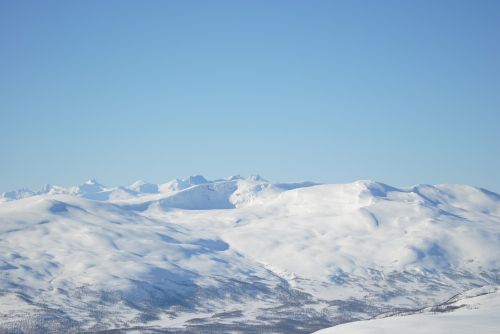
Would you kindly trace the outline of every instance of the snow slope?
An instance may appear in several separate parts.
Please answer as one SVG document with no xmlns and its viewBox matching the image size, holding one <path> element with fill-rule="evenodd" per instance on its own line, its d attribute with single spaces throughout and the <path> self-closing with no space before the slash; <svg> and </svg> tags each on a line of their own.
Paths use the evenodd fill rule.
<svg viewBox="0 0 500 334">
<path fill-rule="evenodd" d="M 258 177 L 243 178 L 239 176 L 210 181 L 198 175 L 157 185 L 139 181 L 128 187 L 107 187 L 92 179 L 77 187 L 64 188 L 51 186 L 39 192 L 23 191 L 21 196 L 4 196 L 0 208 L 0 302 L 0 332 L 102 331 L 112 329 L 172 329 L 188 331 L 306 333 L 345 322 L 372 318 L 382 313 L 410 310 L 440 303 L 465 290 L 500 283 L 500 196 L 487 190 L 461 185 L 423 185 L 402 189 L 371 181 L 359 181 L 347 184 L 273 183 Z"/>
<path fill-rule="evenodd" d="M 500 332 L 500 292 L 496 289 L 491 293 L 468 296 L 445 305 L 424 310 L 412 315 L 402 316 L 393 316 L 385 318 L 373 320 L 354 322 L 336 326 L 331 328 L 318 331 L 314 334 L 397 334 L 401 333 L 416 334 L 451 333 L 458 334 L 496 334 Z"/>
</svg>

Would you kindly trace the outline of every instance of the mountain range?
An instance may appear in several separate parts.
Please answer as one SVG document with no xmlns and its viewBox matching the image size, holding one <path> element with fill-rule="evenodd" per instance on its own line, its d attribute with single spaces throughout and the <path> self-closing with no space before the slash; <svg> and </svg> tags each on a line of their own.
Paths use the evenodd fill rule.
<svg viewBox="0 0 500 334">
<path fill-rule="evenodd" d="M 238 176 L 210 181 L 198 175 L 159 184 L 138 181 L 127 187 L 107 187 L 94 180 L 69 188 L 48 185 L 38 192 L 25 189 L 3 193 L 0 199 L 0 332 L 17 333 L 87 332 L 194 333 L 307 333 L 348 322 L 370 319 L 389 314 L 407 314 L 442 304 L 458 294 L 479 289 L 495 289 L 500 283 L 500 195 L 487 190 L 465 185 L 418 185 L 408 188 L 399 188 L 372 181 L 358 181 L 346 184 L 321 184 L 313 182 L 282 183 L 269 181 L 257 176 L 245 178 Z"/>
</svg>

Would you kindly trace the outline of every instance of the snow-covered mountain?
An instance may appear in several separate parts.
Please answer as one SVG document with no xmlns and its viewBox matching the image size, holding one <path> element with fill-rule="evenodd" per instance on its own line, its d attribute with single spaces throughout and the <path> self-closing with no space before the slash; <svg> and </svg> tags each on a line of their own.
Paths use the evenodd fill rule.
<svg viewBox="0 0 500 334">
<path fill-rule="evenodd" d="M 345 322 L 371 318 L 389 312 L 403 312 L 441 303 L 456 294 L 473 288 L 500 285 L 500 196 L 487 190 L 461 185 L 423 185 L 402 189 L 371 181 L 359 181 L 347 184 L 276 183 L 257 177 L 234 177 L 210 181 L 198 175 L 161 184 L 138 181 L 127 187 L 107 187 L 94 180 L 69 188 L 49 186 L 37 192 L 26 190 L 2 194 L 0 212 L 0 332 L 69 332 L 118 330 L 195 332 L 308 333 Z"/>
</svg>

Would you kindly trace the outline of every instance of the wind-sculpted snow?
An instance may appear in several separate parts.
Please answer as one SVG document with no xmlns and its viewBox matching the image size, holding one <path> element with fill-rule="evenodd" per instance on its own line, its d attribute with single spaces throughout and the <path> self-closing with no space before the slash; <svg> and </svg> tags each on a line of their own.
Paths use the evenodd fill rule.
<svg viewBox="0 0 500 334">
<path fill-rule="evenodd" d="M 38 192 L 26 191 L 4 195 L 0 210 L 0 332 L 70 332 L 116 330 L 172 330 L 190 332 L 306 333 L 345 322 L 371 318 L 381 313 L 411 310 L 439 303 L 462 291 L 481 286 L 500 284 L 500 196 L 487 190 L 461 185 L 421 185 L 404 190 L 371 181 L 358 181 L 350 184 L 324 185 L 309 182 L 295 183 L 271 183 L 259 177 L 238 177 L 209 181 L 199 175 L 157 185 L 140 180 L 128 187 L 107 187 L 92 179 L 80 186 L 67 188 L 48 186 Z"/>
</svg>

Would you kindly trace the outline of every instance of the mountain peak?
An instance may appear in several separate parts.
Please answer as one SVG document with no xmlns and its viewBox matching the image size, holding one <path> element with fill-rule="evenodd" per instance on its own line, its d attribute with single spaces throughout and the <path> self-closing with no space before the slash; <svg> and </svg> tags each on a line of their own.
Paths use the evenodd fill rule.
<svg viewBox="0 0 500 334">
<path fill-rule="evenodd" d="M 367 192 L 371 195 L 377 197 L 384 197 L 388 194 L 386 193 L 393 191 L 397 191 L 398 189 L 396 188 L 383 183 L 371 180 L 359 180 L 354 182 L 354 184 L 361 188 L 362 188 L 362 190 Z"/>
<path fill-rule="evenodd" d="M 226 178 L 225 180 L 230 181 L 242 180 L 244 178 L 242 177 L 238 174 L 236 175 L 234 175 Z"/>
<path fill-rule="evenodd" d="M 254 175 L 252 175 L 247 178 L 247 180 L 252 181 L 265 181 L 263 182 L 268 181 L 260 176 L 261 175 L 256 174 Z"/>
<path fill-rule="evenodd" d="M 84 184 L 91 185 L 99 185 L 99 182 L 95 179 L 91 178 L 84 182 Z"/>
<path fill-rule="evenodd" d="M 208 183 L 207 179 L 206 179 L 201 175 L 191 175 L 193 176 L 189 176 L 187 180 L 191 185 L 196 185 Z"/>
<path fill-rule="evenodd" d="M 128 187 L 127 188 L 136 192 L 143 193 L 157 193 L 159 192 L 159 188 L 157 184 L 155 184 L 149 183 L 141 179 L 136 181 Z"/>
<path fill-rule="evenodd" d="M 140 180 L 137 180 L 131 184 L 128 188 L 132 188 L 140 186 L 147 183 L 147 182 L 142 179 L 138 179 Z"/>
<path fill-rule="evenodd" d="M 82 184 L 77 187 L 77 192 L 80 192 L 85 194 L 88 193 L 95 193 L 103 191 L 106 187 L 99 183 L 94 179 L 89 179 Z"/>
<path fill-rule="evenodd" d="M 47 184 L 41 188 L 41 192 L 49 192 L 53 187 L 53 185 L 49 184 Z"/>
</svg>

